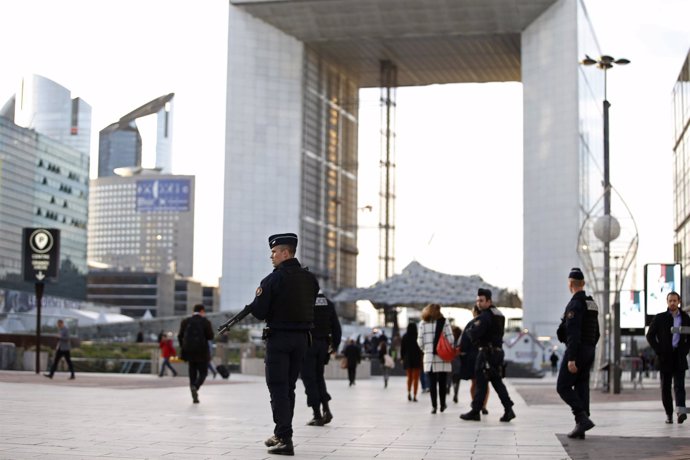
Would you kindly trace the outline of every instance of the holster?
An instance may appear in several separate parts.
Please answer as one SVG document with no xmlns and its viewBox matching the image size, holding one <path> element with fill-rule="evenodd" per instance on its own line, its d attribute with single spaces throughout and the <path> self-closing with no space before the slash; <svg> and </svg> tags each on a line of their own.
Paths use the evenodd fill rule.
<svg viewBox="0 0 690 460">
<path fill-rule="evenodd" d="M 267 327 L 263 329 L 261 338 L 264 342 L 265 341 L 271 336 L 272 332 L 270 328 L 268 327 Z"/>
</svg>

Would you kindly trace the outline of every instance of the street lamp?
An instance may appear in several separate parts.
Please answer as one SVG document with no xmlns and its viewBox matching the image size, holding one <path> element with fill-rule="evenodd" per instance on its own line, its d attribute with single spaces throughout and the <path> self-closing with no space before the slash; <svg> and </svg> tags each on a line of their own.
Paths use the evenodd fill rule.
<svg viewBox="0 0 690 460">
<path fill-rule="evenodd" d="M 617 223 L 611 214 L 611 190 L 609 166 L 609 110 L 610 104 L 607 98 L 607 71 L 615 65 L 626 65 L 631 62 L 627 59 L 616 59 L 608 55 L 603 55 L 598 59 L 594 59 L 586 54 L 581 64 L 588 66 L 595 65 L 604 72 L 603 128 L 604 156 L 604 214 L 601 225 L 604 231 L 601 236 L 597 235 L 602 241 L 604 245 L 604 256 L 603 303 L 604 315 L 609 314 L 610 306 L 610 242 L 618 236 L 615 229 Z M 613 363 L 609 362 L 609 382 L 612 382 L 611 391 L 616 394 L 620 393 L 621 382 L 618 370 L 620 365 L 620 309 L 618 305 L 614 314 L 614 321 L 611 325 L 613 332 Z M 605 334 L 606 340 L 610 340 L 610 331 Z"/>
</svg>

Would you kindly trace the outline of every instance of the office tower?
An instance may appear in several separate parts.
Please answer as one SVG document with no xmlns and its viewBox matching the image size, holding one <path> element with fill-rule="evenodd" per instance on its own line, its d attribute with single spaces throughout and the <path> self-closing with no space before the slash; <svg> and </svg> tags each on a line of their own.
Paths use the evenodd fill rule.
<svg viewBox="0 0 690 460">
<path fill-rule="evenodd" d="M 138 119 L 152 115 L 156 115 L 156 152 L 155 167 L 164 173 L 172 173 L 172 117 L 174 92 L 155 99 L 134 110 L 100 131 L 99 138 L 99 150 L 98 177 L 115 176 L 114 169 L 122 167 L 142 167 L 142 138 L 136 123 Z"/>
</svg>

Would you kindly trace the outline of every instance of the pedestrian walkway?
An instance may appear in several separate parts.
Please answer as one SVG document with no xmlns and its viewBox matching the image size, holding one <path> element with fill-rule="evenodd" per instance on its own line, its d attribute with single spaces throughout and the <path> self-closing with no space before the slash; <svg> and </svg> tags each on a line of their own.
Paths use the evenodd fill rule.
<svg viewBox="0 0 690 460">
<path fill-rule="evenodd" d="M 328 380 L 334 420 L 325 427 L 305 426 L 312 414 L 306 406 L 302 383 L 298 382 L 294 426 L 295 458 L 312 459 L 537 459 L 690 459 L 690 423 L 667 425 L 657 393 L 625 391 L 618 401 L 615 396 L 600 397 L 593 391 L 592 418 L 597 426 L 587 434 L 587 440 L 570 440 L 564 436 L 574 425 L 567 406 L 555 397 L 555 381 L 553 377 L 542 379 L 507 379 L 507 386 L 514 401 L 517 418 L 509 423 L 498 422 L 503 410 L 494 393 L 489 397 L 488 414 L 479 422 L 461 421 L 458 416 L 469 409 L 468 384 L 461 384 L 459 404 L 451 403 L 444 413 L 431 414 L 427 393 L 420 395 L 419 402 L 408 402 L 403 377 L 391 377 L 386 390 L 381 378 L 373 377 L 350 386 L 343 380 Z M 78 374 L 76 380 L 67 380 L 68 374 L 57 373 L 52 381 L 30 372 L 0 371 L 0 459 L 95 459 L 252 459 L 281 458 L 267 454 L 263 441 L 272 435 L 273 425 L 267 391 L 263 378 L 233 374 L 229 380 L 208 380 L 200 392 L 200 405 L 192 404 L 186 378 L 160 378 L 148 375 Z"/>
</svg>

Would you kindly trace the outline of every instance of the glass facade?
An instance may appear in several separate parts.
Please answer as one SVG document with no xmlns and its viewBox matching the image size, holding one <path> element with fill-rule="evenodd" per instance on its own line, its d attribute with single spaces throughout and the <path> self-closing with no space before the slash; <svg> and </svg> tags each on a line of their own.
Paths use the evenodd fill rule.
<svg viewBox="0 0 690 460">
<path fill-rule="evenodd" d="M 58 282 L 46 284 L 46 294 L 83 299 L 85 295 L 86 255 L 86 228 L 87 218 L 89 161 L 88 155 L 31 130 L 16 125 L 8 119 L 0 117 L 0 286 L 22 290 L 33 290 L 33 284 L 22 282 L 22 227 L 43 227 L 60 229 L 61 235 L 60 255 L 61 267 Z"/>
<path fill-rule="evenodd" d="M 115 176 L 114 169 L 124 167 L 141 166 L 142 162 L 142 138 L 134 122 L 130 122 L 121 128 L 118 123 L 113 124 L 100 131 L 99 138 L 99 152 L 98 177 Z"/>
<path fill-rule="evenodd" d="M 683 275 L 683 291 L 687 293 L 690 286 L 687 267 L 690 267 L 690 134 L 689 130 L 690 122 L 690 52 L 687 57 L 673 90 L 674 148 L 673 147 L 674 171 L 674 225 L 675 229 L 674 246 L 674 254 L 675 262 L 680 262 L 685 268 Z"/>
<path fill-rule="evenodd" d="M 70 91 L 52 80 L 38 75 L 31 75 L 23 78 L 15 98 L 15 105 L 14 122 L 23 127 L 33 129 L 43 135 L 51 138 L 62 144 L 87 154 L 90 152 L 91 127 L 91 106 L 79 98 L 72 99 Z"/>
<path fill-rule="evenodd" d="M 193 276 L 194 177 L 157 174 L 153 173 L 124 177 L 119 176 L 98 178 L 91 181 L 91 199 L 89 203 L 88 256 L 89 263 L 103 264 L 116 269 L 174 273 L 184 276 Z M 170 202 L 178 204 L 171 207 Z"/>
<path fill-rule="evenodd" d="M 358 85 L 341 70 L 314 52 L 306 50 L 304 62 L 304 107 L 302 161 L 301 212 L 302 216 L 300 242 L 301 259 L 318 277 L 325 292 L 332 293 L 342 288 L 356 286 L 357 228 L 357 124 L 358 102 Z"/>
</svg>

